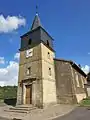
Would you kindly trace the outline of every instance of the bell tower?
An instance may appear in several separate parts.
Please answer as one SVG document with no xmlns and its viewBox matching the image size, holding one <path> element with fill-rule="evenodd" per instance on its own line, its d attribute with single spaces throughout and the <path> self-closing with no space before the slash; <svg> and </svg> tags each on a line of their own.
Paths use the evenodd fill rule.
<svg viewBox="0 0 90 120">
<path fill-rule="evenodd" d="M 53 39 L 43 27 L 42 27 L 39 16 L 40 15 L 36 14 L 30 31 L 21 36 L 21 40 L 20 55 L 19 71 L 18 82 L 17 102 L 17 104 L 32 104 L 35 106 L 40 107 L 44 107 L 44 106 L 49 104 L 56 103 L 56 84 L 55 77 L 54 62 L 53 58 L 55 57 L 55 53 L 53 47 Z"/>
</svg>

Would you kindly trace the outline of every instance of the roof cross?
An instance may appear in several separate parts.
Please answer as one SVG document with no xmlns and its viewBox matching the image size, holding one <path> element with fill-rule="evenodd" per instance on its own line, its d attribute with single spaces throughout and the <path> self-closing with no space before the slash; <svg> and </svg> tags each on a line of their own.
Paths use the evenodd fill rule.
<svg viewBox="0 0 90 120">
<path fill-rule="evenodd" d="M 38 13 L 38 6 L 36 4 L 36 16 Z"/>
</svg>

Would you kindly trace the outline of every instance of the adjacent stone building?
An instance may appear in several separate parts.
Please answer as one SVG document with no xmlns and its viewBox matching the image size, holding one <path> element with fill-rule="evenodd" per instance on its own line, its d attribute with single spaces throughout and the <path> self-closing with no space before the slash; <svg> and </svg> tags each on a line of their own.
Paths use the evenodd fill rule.
<svg viewBox="0 0 90 120">
<path fill-rule="evenodd" d="M 53 46 L 53 39 L 48 33 L 42 26 L 40 22 L 40 18 L 39 18 L 38 14 L 36 14 L 30 31 L 21 36 L 20 58 L 19 69 L 18 85 L 17 100 L 17 104 L 33 104 L 33 105 L 41 108 L 47 105 L 59 103 L 77 103 L 81 100 L 86 97 L 86 94 L 84 88 L 84 84 L 86 81 L 86 74 L 81 70 L 79 66 L 78 66 L 73 62 L 72 61 L 56 59 L 55 56 L 55 52 Z"/>
<path fill-rule="evenodd" d="M 86 92 L 84 85 L 85 84 L 87 83 L 86 79 L 86 75 L 81 69 L 81 68 L 72 61 L 60 59 L 56 59 L 56 58 L 54 59 L 55 63 L 55 68 L 56 84 L 57 98 L 57 102 L 60 103 L 69 103 L 73 104 L 78 103 L 84 98 L 86 98 L 86 94 L 85 90 Z"/>
<path fill-rule="evenodd" d="M 89 97 L 90 99 L 90 71 L 87 75 L 87 83 L 85 84 L 86 94 L 87 92 L 87 97 Z"/>
</svg>

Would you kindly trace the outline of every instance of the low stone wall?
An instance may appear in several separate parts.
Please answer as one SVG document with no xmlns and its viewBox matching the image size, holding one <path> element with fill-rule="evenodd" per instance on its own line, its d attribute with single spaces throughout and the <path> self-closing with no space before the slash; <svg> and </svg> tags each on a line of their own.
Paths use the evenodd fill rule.
<svg viewBox="0 0 90 120">
<path fill-rule="evenodd" d="M 65 96 L 61 96 L 57 97 L 57 103 L 60 104 L 76 104 L 77 102 L 76 96 L 74 95 L 63 95 Z"/>
</svg>

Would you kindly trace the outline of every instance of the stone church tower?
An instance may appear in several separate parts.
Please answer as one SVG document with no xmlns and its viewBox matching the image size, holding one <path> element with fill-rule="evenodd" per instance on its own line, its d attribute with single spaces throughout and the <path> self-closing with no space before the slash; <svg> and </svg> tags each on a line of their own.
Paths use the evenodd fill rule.
<svg viewBox="0 0 90 120">
<path fill-rule="evenodd" d="M 55 75 L 54 62 L 53 58 L 55 57 L 55 54 L 53 46 L 53 39 L 46 31 L 42 26 L 40 22 L 40 18 L 39 18 L 38 14 L 36 14 L 30 31 L 26 33 L 22 36 L 21 37 L 20 57 L 19 70 L 18 85 L 17 100 L 17 104 L 32 104 L 35 106 L 39 107 L 43 107 L 49 104 L 57 103 L 56 102 L 56 86 Z"/>
</svg>

